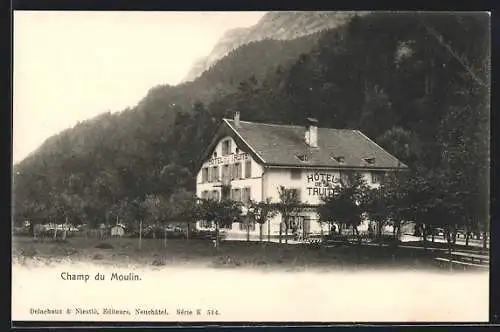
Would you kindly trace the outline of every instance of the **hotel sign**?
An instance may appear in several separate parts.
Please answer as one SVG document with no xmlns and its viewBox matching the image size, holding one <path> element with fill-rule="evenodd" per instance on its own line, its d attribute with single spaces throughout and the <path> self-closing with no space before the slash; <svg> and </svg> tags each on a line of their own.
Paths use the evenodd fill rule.
<svg viewBox="0 0 500 332">
<path fill-rule="evenodd" d="M 219 157 L 212 158 L 208 160 L 208 165 L 210 166 L 215 165 L 215 166 L 219 165 L 236 163 L 236 162 L 248 160 L 249 158 L 249 154 L 247 153 L 241 153 L 237 154 L 233 154 Z"/>
<path fill-rule="evenodd" d="M 307 184 L 306 189 L 309 196 L 326 196 L 334 194 L 334 188 L 338 183 L 338 177 L 330 173 L 315 172 L 306 174 Z"/>
</svg>

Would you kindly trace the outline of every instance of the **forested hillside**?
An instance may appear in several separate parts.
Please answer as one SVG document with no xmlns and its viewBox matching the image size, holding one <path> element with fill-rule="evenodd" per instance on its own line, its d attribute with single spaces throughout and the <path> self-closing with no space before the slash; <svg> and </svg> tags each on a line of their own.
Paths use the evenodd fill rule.
<svg viewBox="0 0 500 332">
<path fill-rule="evenodd" d="M 230 110 L 239 110 L 243 120 L 301 124 L 307 116 L 315 116 L 324 127 L 360 129 L 409 165 L 413 170 L 433 175 L 427 183 L 443 184 L 437 198 L 451 191 L 459 193 L 466 213 L 475 218 L 484 213 L 487 202 L 489 141 L 489 37 L 487 21 L 473 14 L 448 15 L 388 14 L 370 14 L 352 20 L 346 27 L 291 41 L 262 41 L 239 48 L 195 81 L 181 86 L 154 88 L 136 108 L 113 114 L 105 114 L 67 130 L 46 142 L 45 146 L 14 168 L 14 209 L 18 218 L 60 218 L 62 209 L 75 220 L 94 222 L 150 195 L 183 195 L 194 188 L 194 171 L 200 155 L 223 116 L 228 116 Z M 201 88 L 193 88 L 196 84 L 207 88 L 209 97 L 204 96 Z"/>
</svg>

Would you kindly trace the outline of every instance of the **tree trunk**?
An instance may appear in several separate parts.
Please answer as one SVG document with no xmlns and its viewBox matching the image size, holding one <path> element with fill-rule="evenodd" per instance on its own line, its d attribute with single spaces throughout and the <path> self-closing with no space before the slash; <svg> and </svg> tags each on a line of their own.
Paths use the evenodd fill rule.
<svg viewBox="0 0 500 332">
<path fill-rule="evenodd" d="M 285 224 L 285 244 L 288 244 L 288 220 L 286 220 L 284 226 Z"/>
<path fill-rule="evenodd" d="M 282 236 L 283 222 L 281 222 L 279 226 L 279 242 L 281 245 L 282 241 Z"/>
<path fill-rule="evenodd" d="M 68 222 L 68 217 L 66 216 L 64 231 L 63 236 L 63 240 L 66 240 L 67 236 Z"/>
<path fill-rule="evenodd" d="M 435 229 L 433 228 L 430 230 L 432 231 L 431 236 L 431 240 L 433 244 L 435 241 Z"/>
<path fill-rule="evenodd" d="M 342 233 L 342 223 L 338 223 L 338 235 L 340 235 L 341 237 Z"/>
<path fill-rule="evenodd" d="M 449 262 L 449 269 L 452 270 L 452 258 L 451 254 L 452 250 L 451 237 L 450 230 L 448 229 L 446 229 L 447 239 L 448 248 Z"/>
<path fill-rule="evenodd" d="M 215 223 L 216 227 L 216 231 L 215 242 L 216 249 L 218 252 L 219 248 L 219 224 L 217 220 Z"/>
<path fill-rule="evenodd" d="M 167 245 L 167 230 L 165 226 L 164 231 L 164 246 L 166 249 Z"/>
<path fill-rule="evenodd" d="M 360 260 L 360 254 L 361 244 L 361 240 L 359 236 L 359 232 L 357 228 L 357 226 L 353 225 L 353 236 L 354 234 L 357 238 L 356 242 L 356 256 L 358 264 L 359 264 Z"/>
<path fill-rule="evenodd" d="M 469 225 L 466 225 L 466 233 L 465 246 L 468 247 L 469 247 L 469 243 L 470 231 Z"/>
<path fill-rule="evenodd" d="M 268 242 L 271 242 L 270 229 L 270 220 L 268 220 Z"/>
<path fill-rule="evenodd" d="M 427 248 L 427 228 L 425 224 L 422 227 L 423 243 L 424 252 Z"/>
<path fill-rule="evenodd" d="M 483 249 L 487 249 L 487 233 L 485 230 L 483 233 Z"/>
<path fill-rule="evenodd" d="M 186 231 L 186 240 L 189 240 L 190 228 L 190 224 L 188 221 Z"/>
<path fill-rule="evenodd" d="M 142 222 L 143 224 L 142 220 L 140 220 L 139 229 L 139 250 L 141 250 L 142 246 Z"/>
<path fill-rule="evenodd" d="M 57 225 L 55 225 L 54 229 L 54 233 L 53 240 L 56 240 L 57 238 Z"/>
<path fill-rule="evenodd" d="M 250 240 L 250 224 L 251 223 L 247 222 L 247 225 L 246 230 L 247 228 L 246 237 L 246 241 L 249 242 Z"/>
<path fill-rule="evenodd" d="M 381 222 L 378 222 L 376 223 L 377 227 L 377 238 L 379 242 L 379 246 L 382 247 L 382 226 Z"/>
<path fill-rule="evenodd" d="M 259 242 L 263 242 L 263 224 L 261 223 L 259 223 Z"/>
</svg>

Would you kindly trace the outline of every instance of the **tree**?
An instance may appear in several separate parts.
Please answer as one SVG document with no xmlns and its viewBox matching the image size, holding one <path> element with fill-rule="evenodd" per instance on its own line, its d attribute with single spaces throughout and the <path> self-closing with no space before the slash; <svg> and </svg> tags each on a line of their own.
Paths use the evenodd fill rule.
<svg viewBox="0 0 500 332">
<path fill-rule="evenodd" d="M 364 209 L 366 214 L 370 221 L 374 221 L 376 225 L 377 237 L 378 241 L 380 241 L 380 245 L 382 245 L 382 231 L 384 226 L 388 223 L 390 219 L 390 215 L 386 203 L 386 195 L 384 191 L 385 188 L 369 188 L 367 192 L 366 198 L 364 204 Z"/>
<path fill-rule="evenodd" d="M 142 247 L 143 224 L 143 223 L 146 218 L 147 218 L 148 214 L 148 203 L 146 203 L 144 199 L 138 197 L 131 201 L 131 203 L 135 217 L 135 225 L 138 229 L 139 237 L 139 251 Z"/>
<path fill-rule="evenodd" d="M 197 219 L 200 214 L 199 207 L 196 196 L 191 192 L 184 189 L 179 189 L 172 194 L 169 198 L 169 206 L 167 220 L 177 221 L 182 222 L 186 224 L 186 239 L 189 239 L 190 227 L 191 223 Z"/>
<path fill-rule="evenodd" d="M 70 219 L 72 224 L 80 224 L 82 219 L 82 215 L 84 210 L 85 202 L 76 194 L 70 195 L 72 194 L 63 193 L 59 194 L 52 194 L 51 202 L 50 215 L 53 221 L 64 224 L 63 229 L 63 239 L 65 239 L 67 235 L 67 229 L 69 226 Z M 57 236 L 57 227 L 54 230 L 54 240 Z"/>
<path fill-rule="evenodd" d="M 359 232 L 357 228 L 362 222 L 369 189 L 361 175 L 357 173 L 354 173 L 349 176 L 343 178 L 341 177 L 336 185 L 333 186 L 332 194 L 323 197 L 324 206 L 319 209 L 320 219 L 325 221 L 332 222 L 334 220 L 339 224 L 339 228 L 341 228 L 342 224 L 350 225 L 353 230 L 353 234 L 359 236 Z"/>
<path fill-rule="evenodd" d="M 275 217 L 277 213 L 275 206 L 271 203 L 271 199 L 267 198 L 264 202 L 259 202 L 251 201 L 249 205 L 248 212 L 249 217 L 259 224 L 259 241 L 262 242 L 263 240 L 263 225 L 271 219 Z M 270 242 L 270 232 L 268 228 L 268 242 Z"/>
<path fill-rule="evenodd" d="M 298 192 L 292 189 L 288 189 L 283 186 L 279 186 L 278 190 L 280 201 L 276 206 L 281 215 L 282 221 L 280 224 L 279 237 L 279 243 L 282 243 L 282 234 L 283 226 L 285 229 L 285 243 L 288 243 L 288 230 L 290 226 L 290 220 L 292 216 L 300 210 L 300 200 L 298 196 Z"/>
<path fill-rule="evenodd" d="M 399 240 L 401 235 L 401 225 L 407 220 L 411 219 L 410 207 L 412 203 L 408 199 L 408 171 L 398 171 L 396 172 L 392 172 L 386 175 L 380 187 L 381 190 L 386 212 L 391 223 L 392 221 L 395 240 Z"/>
<path fill-rule="evenodd" d="M 241 203 L 230 200 L 223 199 L 225 200 L 218 201 L 211 199 L 199 199 L 200 209 L 200 217 L 204 220 L 215 224 L 216 229 L 215 240 L 215 245 L 218 250 L 220 238 L 219 229 L 221 226 L 230 225 L 241 218 Z"/>
</svg>

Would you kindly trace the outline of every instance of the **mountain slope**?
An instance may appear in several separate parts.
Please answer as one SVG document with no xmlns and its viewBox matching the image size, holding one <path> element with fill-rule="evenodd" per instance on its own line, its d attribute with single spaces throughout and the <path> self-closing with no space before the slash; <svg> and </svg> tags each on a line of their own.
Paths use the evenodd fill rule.
<svg viewBox="0 0 500 332">
<path fill-rule="evenodd" d="M 429 34 L 418 15 L 385 15 L 371 14 L 351 21 L 343 28 L 322 33 L 309 51 L 299 55 L 285 65 L 260 71 L 260 58 L 253 63 L 256 75 L 252 75 L 206 105 L 199 103 L 187 108 L 172 104 L 172 99 L 162 93 L 179 87 L 156 87 L 137 108 L 116 114 L 105 114 L 51 138 L 42 149 L 15 167 L 20 175 L 14 174 L 15 210 L 18 219 L 29 218 L 62 218 L 60 212 L 49 209 L 57 197 L 75 197 L 70 202 L 85 202 L 84 208 L 75 203 L 63 203 L 81 219 L 103 220 L 114 206 L 137 200 L 142 201 L 147 194 L 170 195 L 180 188 L 193 190 L 195 166 L 201 153 L 209 143 L 221 117 L 229 110 L 239 109 L 242 120 L 265 122 L 301 124 L 307 116 L 315 116 L 324 127 L 360 129 L 411 167 L 447 172 L 447 177 L 430 190 L 451 186 L 464 186 L 473 193 L 466 195 L 468 215 L 472 215 L 488 200 L 479 194 L 480 188 L 487 188 L 489 122 L 488 87 L 479 86 L 463 63 L 472 67 L 475 78 L 489 82 L 489 38 L 487 21 L 472 15 L 429 15 L 425 23 L 440 33 L 441 39 Z M 248 62 L 246 56 L 251 49 L 257 57 L 277 42 L 270 41 L 249 44 L 239 49 L 204 74 L 206 81 L 222 84 L 247 69 L 236 64 Z M 442 45 L 443 41 L 462 57 L 461 63 Z M 220 73 L 215 69 L 217 65 L 229 67 Z M 292 40 L 279 42 L 289 45 Z M 240 75 L 246 78 L 250 71 Z"/>
<path fill-rule="evenodd" d="M 160 85 L 153 88 L 146 95 L 135 107 L 116 113 L 105 113 L 77 125 L 49 138 L 36 150 L 14 167 L 14 174 L 19 173 L 16 182 L 16 199 L 22 202 L 36 200 L 41 191 L 51 192 L 50 187 L 56 191 L 67 186 L 69 177 L 77 177 L 80 184 L 75 191 L 95 192 L 103 182 L 110 181 L 123 184 L 122 189 L 116 189 L 116 197 L 131 197 L 156 190 L 162 190 L 173 185 L 165 176 L 164 168 L 168 166 L 175 178 L 182 179 L 177 185 L 187 188 L 192 188 L 192 175 L 180 176 L 178 174 L 189 174 L 197 161 L 176 147 L 183 143 L 181 138 L 188 128 L 192 128 L 191 135 L 186 143 L 192 148 L 202 149 L 212 124 L 216 126 L 216 117 L 207 113 L 203 104 L 238 91 L 240 82 L 250 77 L 261 78 L 269 71 L 280 65 L 285 66 L 295 61 L 303 53 L 307 53 L 315 44 L 322 34 L 315 34 L 287 41 L 266 40 L 245 45 L 229 54 L 195 81 L 176 86 Z M 18 188 L 30 188 L 27 192 Z M 101 198 L 100 203 L 105 204 L 106 200 Z"/>
<path fill-rule="evenodd" d="M 248 28 L 239 28 L 228 31 L 219 41 L 208 56 L 197 61 L 183 81 L 191 81 L 198 77 L 205 71 L 230 52 L 235 49 L 251 42 L 267 39 L 280 40 L 290 40 L 314 33 L 323 30 L 335 28 L 345 24 L 356 15 L 364 15 L 364 12 L 269 12 L 262 17 L 257 24 Z"/>
</svg>

